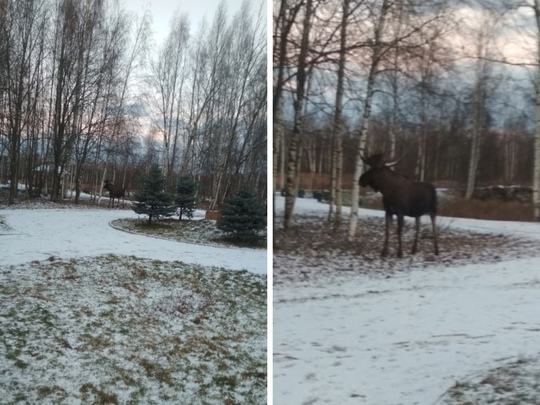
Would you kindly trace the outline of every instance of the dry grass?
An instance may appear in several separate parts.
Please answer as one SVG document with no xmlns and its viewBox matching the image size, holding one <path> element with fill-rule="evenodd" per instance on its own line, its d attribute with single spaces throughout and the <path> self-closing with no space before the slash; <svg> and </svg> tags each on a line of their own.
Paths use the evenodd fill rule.
<svg viewBox="0 0 540 405">
<path fill-rule="evenodd" d="M 526 204 L 518 202 L 507 202 L 495 200 L 482 201 L 478 200 L 467 200 L 461 197 L 455 197 L 455 198 L 439 202 L 439 215 L 464 218 L 468 218 L 492 220 L 523 221 L 533 221 L 533 207 L 531 203 Z"/>
<path fill-rule="evenodd" d="M 489 200 L 485 201 L 477 200 L 467 200 L 462 197 L 454 197 L 450 198 L 439 198 L 438 215 L 452 217 L 491 220 L 520 221 L 533 221 L 533 208 L 532 203 L 508 202 L 497 200 Z M 361 208 L 379 209 L 383 210 L 381 194 L 375 195 L 369 195 L 361 200 Z"/>
<path fill-rule="evenodd" d="M 264 403 L 266 392 L 266 278 L 245 272 L 173 262 L 165 262 L 108 255 L 68 261 L 58 259 L 15 266 L 0 266 L 0 375 L 0 403 L 63 404 L 72 403 L 105 404 L 184 404 L 222 404 L 227 397 L 246 405 Z M 77 277 L 64 277 L 75 272 Z"/>
<path fill-rule="evenodd" d="M 413 268 L 425 268 L 435 266 L 452 266 L 458 264 L 464 264 L 500 261 L 506 256 L 517 257 L 532 249 L 536 243 L 502 235 L 461 231 L 447 227 L 439 228 L 439 245 L 440 253 L 437 257 L 433 253 L 433 239 L 430 225 L 423 224 L 418 244 L 418 252 L 414 256 L 410 252 L 414 237 L 414 227 L 410 220 L 406 222 L 403 235 L 403 243 L 404 259 L 396 258 L 397 242 L 395 220 L 389 241 L 390 256 L 384 259 L 380 256 L 384 239 L 384 218 L 360 217 L 357 234 L 353 240 L 348 239 L 346 222 L 335 233 L 332 225 L 320 216 L 295 216 L 296 225 L 285 233 L 280 225 L 274 231 L 274 283 L 288 282 L 308 277 L 335 276 L 335 263 L 342 274 L 377 274 L 390 275 L 396 272 L 407 271 Z"/>
<path fill-rule="evenodd" d="M 540 365 L 538 358 L 524 358 L 510 361 L 503 365 L 487 371 L 466 381 L 457 381 L 440 399 L 436 404 L 445 405 L 479 405 L 496 404 L 503 405 L 536 404 L 540 403 L 539 387 Z"/>
<path fill-rule="evenodd" d="M 118 219 L 111 222 L 111 225 L 117 229 L 140 234 L 174 240 L 181 242 L 213 246 L 244 247 L 260 249 L 266 249 L 266 234 L 262 239 L 251 242 L 244 242 L 235 240 L 230 238 L 216 227 L 216 221 L 210 220 L 193 220 L 163 219 L 158 222 L 149 223 L 146 219 Z"/>
</svg>

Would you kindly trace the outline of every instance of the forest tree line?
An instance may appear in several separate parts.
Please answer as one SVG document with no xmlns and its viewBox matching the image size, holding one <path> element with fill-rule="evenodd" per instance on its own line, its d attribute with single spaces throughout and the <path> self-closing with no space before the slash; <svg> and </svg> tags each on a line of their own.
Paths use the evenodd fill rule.
<svg viewBox="0 0 540 405">
<path fill-rule="evenodd" d="M 101 196 L 104 179 L 109 179 L 119 186 L 134 190 L 139 186 L 140 178 L 154 164 L 161 165 L 169 191 L 174 191 L 179 177 L 191 175 L 199 184 L 199 196 L 212 208 L 218 207 L 224 198 L 237 192 L 242 185 L 253 186 L 261 199 L 266 198 L 266 103 L 266 27 L 261 12 L 247 2 L 233 15 L 228 12 L 225 3 L 221 3 L 209 23 L 205 19 L 193 30 L 188 16 L 177 13 L 172 16 L 167 36 L 158 47 L 152 40 L 150 11 L 139 17 L 122 8 L 118 1 L 90 0 L 0 0 L 0 182 L 10 182 L 9 203 L 15 202 L 19 180 L 26 182 L 28 196 L 41 194 L 45 186 L 52 201 L 62 200 L 65 189 L 74 187 L 77 203 L 83 188 Z"/>
<path fill-rule="evenodd" d="M 469 199 L 478 185 L 488 183 L 517 183 L 532 186 L 535 219 L 540 220 L 540 77 L 538 45 L 540 34 L 540 1 L 438 0 L 282 0 L 274 2 L 273 47 L 274 86 L 273 107 L 274 142 L 273 147 L 274 186 L 286 189 L 284 228 L 291 226 L 299 173 L 330 173 L 333 206 L 331 216 L 337 225 L 342 221 L 342 189 L 352 189 L 349 236 L 356 233 L 359 185 L 358 180 L 364 169 L 362 155 L 383 151 L 388 160 L 404 158 L 397 169 L 418 180 L 435 182 L 453 181 Z M 346 173 L 351 184 L 342 184 Z"/>
<path fill-rule="evenodd" d="M 532 181 L 533 149 L 534 142 L 532 131 L 526 127 L 523 120 L 510 122 L 503 128 L 487 130 L 482 138 L 482 152 L 479 157 L 476 179 L 476 186 L 503 185 L 530 185 Z M 468 169 L 471 158 L 471 135 L 465 120 L 457 118 L 447 126 L 440 122 L 438 128 L 434 122 L 430 130 L 430 135 L 426 141 L 426 155 L 424 179 L 441 187 L 454 187 L 465 193 L 469 173 Z M 297 189 L 331 189 L 333 135 L 331 123 L 308 122 L 305 127 L 302 141 L 299 147 L 298 176 Z M 419 147 L 414 127 L 407 128 L 404 123 L 396 142 L 397 155 L 402 158 L 398 170 L 412 178 L 418 178 L 420 170 Z M 343 136 L 343 176 L 349 180 L 354 172 L 357 140 L 355 136 L 359 128 L 346 126 Z M 371 130 L 367 150 L 375 151 L 387 151 L 390 140 L 388 138 L 388 123 L 383 116 L 374 116 L 370 124 Z M 292 128 L 284 126 L 284 138 L 278 153 L 278 165 L 275 175 L 274 184 L 278 190 L 284 190 L 287 146 L 292 134 Z M 342 189 L 351 189 L 351 181 L 344 181 Z"/>
</svg>

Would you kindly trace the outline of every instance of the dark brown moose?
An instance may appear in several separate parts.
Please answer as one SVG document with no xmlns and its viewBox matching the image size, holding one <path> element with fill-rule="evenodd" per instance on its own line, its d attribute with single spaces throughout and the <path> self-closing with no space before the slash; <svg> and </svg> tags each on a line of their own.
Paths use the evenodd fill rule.
<svg viewBox="0 0 540 405">
<path fill-rule="evenodd" d="M 116 197 L 117 201 L 117 208 L 121 197 L 122 199 L 122 205 L 124 205 L 125 189 L 120 187 L 115 186 L 115 185 L 108 180 L 105 180 L 105 182 L 103 188 L 109 191 L 109 203 L 108 207 L 111 208 L 111 202 L 112 204 L 112 208 L 114 208 L 114 200 Z"/>
<path fill-rule="evenodd" d="M 413 181 L 405 176 L 395 172 L 389 168 L 395 165 L 400 161 L 385 163 L 382 152 L 366 157 L 362 157 L 363 162 L 370 167 L 359 179 L 360 186 L 364 187 L 369 186 L 376 192 L 381 192 L 383 197 L 383 204 L 385 212 L 385 239 L 381 256 L 388 256 L 389 229 L 392 221 L 393 215 L 397 216 L 398 251 L 397 256 L 402 258 L 402 233 L 404 222 L 404 216 L 414 217 L 416 221 L 415 238 L 411 253 L 416 254 L 421 215 L 430 215 L 434 237 L 434 253 L 438 255 L 437 231 L 435 222 L 437 213 L 437 196 L 435 187 L 431 183 Z"/>
</svg>

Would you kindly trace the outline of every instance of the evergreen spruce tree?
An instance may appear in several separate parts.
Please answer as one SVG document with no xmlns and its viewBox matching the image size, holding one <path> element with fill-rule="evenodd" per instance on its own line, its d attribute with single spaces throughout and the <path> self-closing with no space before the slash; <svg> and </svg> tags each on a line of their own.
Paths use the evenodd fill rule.
<svg viewBox="0 0 540 405">
<path fill-rule="evenodd" d="M 217 223 L 217 227 L 234 239 L 241 241 L 256 241 L 262 238 L 260 233 L 266 226 L 266 209 L 264 204 L 258 200 L 255 192 L 252 188 L 244 187 L 234 196 L 225 200 L 223 208 L 221 210 L 221 216 Z"/>
<path fill-rule="evenodd" d="M 175 202 L 177 207 L 179 210 L 179 220 L 181 220 L 184 213 L 187 217 L 187 218 L 191 219 L 196 206 L 196 198 L 195 196 L 197 187 L 197 183 L 189 177 L 185 176 L 180 178 L 178 182 L 176 187 L 177 193 Z"/>
<path fill-rule="evenodd" d="M 176 208 L 172 205 L 174 197 L 164 192 L 165 186 L 165 179 L 158 165 L 153 165 L 150 170 L 147 176 L 144 177 L 142 184 L 141 192 L 135 194 L 134 197 L 137 202 L 133 203 L 133 209 L 137 214 L 148 215 L 148 221 L 152 223 L 152 219 L 158 219 L 164 217 L 171 217 L 175 212 Z"/>
</svg>

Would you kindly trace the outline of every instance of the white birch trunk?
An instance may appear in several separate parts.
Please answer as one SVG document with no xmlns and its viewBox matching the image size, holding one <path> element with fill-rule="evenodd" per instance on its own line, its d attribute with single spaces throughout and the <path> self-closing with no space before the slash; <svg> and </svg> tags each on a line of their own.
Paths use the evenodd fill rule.
<svg viewBox="0 0 540 405">
<path fill-rule="evenodd" d="M 475 98 L 475 104 L 474 125 L 472 134 L 471 147 L 468 176 L 465 197 L 468 201 L 471 199 L 475 189 L 478 166 L 480 155 L 480 146 L 484 123 L 484 101 L 484 87 L 482 83 L 478 83 Z"/>
<path fill-rule="evenodd" d="M 286 142 L 283 130 L 283 126 L 281 126 L 281 155 L 280 176 L 280 190 L 284 189 L 285 187 L 285 177 L 286 155 Z"/>
<path fill-rule="evenodd" d="M 277 179 L 276 175 L 278 170 L 280 153 L 282 154 L 285 152 L 282 150 L 283 134 L 283 127 L 281 123 L 281 103 L 278 103 L 278 107 L 274 110 L 273 119 L 273 179 L 275 179 L 273 186 L 273 190 L 275 194 L 276 189 L 283 189 L 283 177 L 280 176 L 280 179 Z M 280 172 L 284 171 L 282 166 Z"/>
<path fill-rule="evenodd" d="M 472 198 L 476 185 L 477 174 L 480 157 L 480 148 L 485 125 L 485 103 L 487 90 L 488 70 L 489 69 L 488 62 L 483 59 L 487 55 L 489 48 L 490 29 L 487 22 L 478 34 L 477 45 L 477 55 L 478 57 L 476 69 L 476 81 L 474 93 L 474 114 L 473 129 L 471 143 L 471 149 L 467 182 L 465 197 L 468 201 Z"/>
<path fill-rule="evenodd" d="M 334 232 L 339 228 L 342 218 L 342 182 L 343 160 L 343 140 L 344 126 L 342 113 L 343 109 L 344 83 L 344 77 L 346 61 L 346 44 L 347 28 L 349 9 L 349 0 L 343 0 L 343 14 L 341 26 L 340 49 L 340 57 L 338 67 L 338 71 L 336 95 L 334 127 L 334 142 L 332 164 L 332 196 L 331 207 L 335 202 L 334 228 Z"/>
<path fill-rule="evenodd" d="M 363 162 L 361 158 L 366 145 L 369 127 L 369 122 L 371 114 L 373 96 L 374 92 L 374 86 L 380 60 L 382 53 L 382 46 L 381 39 L 384 31 L 386 19 L 386 14 L 388 10 L 388 0 L 384 0 L 381 6 L 381 10 L 378 22 L 375 30 L 374 45 L 372 60 L 367 83 L 366 98 L 364 104 L 364 108 L 361 127 L 358 139 L 358 146 L 356 156 L 356 162 L 352 185 L 351 196 L 351 210 L 348 235 L 351 240 L 356 233 L 358 219 L 359 197 L 359 186 L 358 182 L 363 170 Z"/>
<path fill-rule="evenodd" d="M 300 52 L 298 60 L 296 88 L 296 99 L 294 103 L 294 109 L 295 113 L 294 120 L 294 126 L 288 150 L 288 155 L 286 179 L 285 190 L 286 194 L 285 199 L 284 228 L 286 230 L 290 228 L 292 224 L 292 218 L 296 196 L 297 180 L 297 173 L 299 162 L 299 149 L 300 137 L 304 129 L 304 110 L 306 83 L 307 83 L 306 60 L 309 42 L 309 36 L 311 25 L 311 19 L 313 0 L 307 0 L 304 20 Z"/>
<path fill-rule="evenodd" d="M 540 87 L 538 84 L 540 81 L 540 68 L 539 68 L 537 81 L 536 92 L 535 121 L 536 126 L 534 140 L 534 151 L 533 174 L 533 184 L 532 186 L 533 194 L 534 220 L 540 221 Z M 535 5 L 539 4 L 536 0 Z M 539 14 L 537 10 L 537 19 Z M 540 48 L 539 50 L 539 56 L 540 54 Z"/>
<path fill-rule="evenodd" d="M 364 103 L 364 110 L 360 132 L 358 140 L 358 144 L 355 169 L 352 186 L 351 195 L 351 209 L 349 227 L 349 238 L 355 237 L 358 219 L 359 197 L 359 184 L 358 182 L 363 170 L 363 161 L 361 158 L 367 142 L 367 138 L 369 127 L 369 121 L 371 113 L 373 93 L 373 89 L 375 80 L 375 71 L 376 67 L 372 66 L 368 79 L 366 99 Z"/>
<path fill-rule="evenodd" d="M 540 221 L 540 65 L 537 69 L 536 86 L 535 97 L 536 95 L 535 116 L 535 121 L 534 152 L 533 175 L 533 186 L 532 184 L 533 196 L 534 218 L 536 221 Z M 537 56 L 539 62 L 540 60 L 540 0 L 534 0 L 534 6 L 537 29 Z"/>
</svg>

